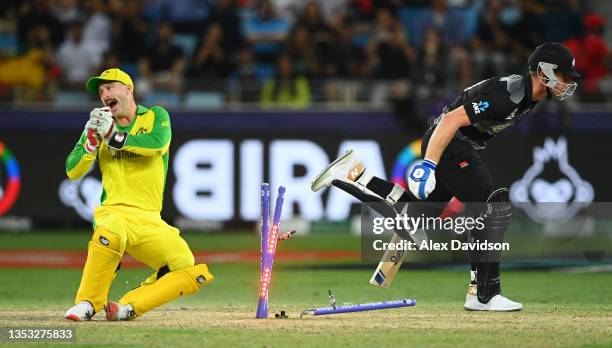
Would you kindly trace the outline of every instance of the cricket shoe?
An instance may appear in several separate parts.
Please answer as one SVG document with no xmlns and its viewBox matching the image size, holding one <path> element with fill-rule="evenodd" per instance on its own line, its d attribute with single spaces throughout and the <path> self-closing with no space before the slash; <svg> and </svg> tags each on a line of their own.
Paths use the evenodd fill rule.
<svg viewBox="0 0 612 348">
<path fill-rule="evenodd" d="M 108 302 L 106 306 L 105 305 L 106 319 L 109 321 L 125 321 L 135 319 L 136 315 L 131 305 L 130 304 L 124 305 L 119 303 L 113 302 Z"/>
<path fill-rule="evenodd" d="M 79 321 L 88 321 L 92 318 L 95 313 L 94 309 L 90 302 L 85 301 L 81 301 L 81 302 L 68 309 L 64 316 L 66 320 Z"/>
<path fill-rule="evenodd" d="M 522 304 L 517 302 L 512 301 L 505 297 L 501 295 L 496 295 L 490 299 L 488 303 L 483 303 L 479 302 L 476 293 L 476 286 L 471 284 L 466 297 L 466 301 L 464 305 L 464 309 L 471 311 L 498 311 L 502 312 L 509 311 L 520 311 L 522 308 Z"/>
<path fill-rule="evenodd" d="M 351 148 L 331 163 L 317 175 L 311 183 L 311 191 L 316 192 L 330 186 L 333 180 L 348 181 L 353 182 L 357 180 L 359 176 L 363 173 L 365 169 L 358 159 L 354 151 Z"/>
</svg>

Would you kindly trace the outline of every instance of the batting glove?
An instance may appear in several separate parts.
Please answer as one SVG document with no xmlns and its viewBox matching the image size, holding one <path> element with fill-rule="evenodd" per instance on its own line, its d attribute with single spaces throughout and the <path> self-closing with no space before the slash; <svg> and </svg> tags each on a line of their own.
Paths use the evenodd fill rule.
<svg viewBox="0 0 612 348">
<path fill-rule="evenodd" d="M 408 186 L 413 195 L 419 199 L 426 199 L 428 196 L 435 188 L 436 181 L 435 176 L 436 163 L 428 159 L 420 160 L 413 168 L 408 179 Z"/>
</svg>

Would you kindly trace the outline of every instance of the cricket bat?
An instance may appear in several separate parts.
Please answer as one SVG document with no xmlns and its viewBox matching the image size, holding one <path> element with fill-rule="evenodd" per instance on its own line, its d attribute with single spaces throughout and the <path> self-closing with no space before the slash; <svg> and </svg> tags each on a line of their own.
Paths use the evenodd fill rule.
<svg viewBox="0 0 612 348">
<path fill-rule="evenodd" d="M 375 271 L 370 280 L 370 284 L 383 288 L 388 288 L 395 277 L 406 255 L 406 250 L 391 250 L 387 249 L 384 254 Z M 389 243 L 398 243 L 404 239 L 396 233 L 394 233 Z"/>
<path fill-rule="evenodd" d="M 384 289 L 388 288 L 399 270 L 407 254 L 406 250 L 391 250 L 388 248 L 385 252 L 370 280 L 370 284 Z M 428 241 L 427 233 L 424 230 L 420 229 L 411 234 L 411 236 L 416 245 L 420 245 L 424 241 Z M 395 232 L 388 243 L 398 244 L 402 242 L 403 238 Z"/>
<path fill-rule="evenodd" d="M 387 249 L 377 267 L 370 280 L 370 284 L 382 288 L 387 289 L 393 281 L 403 262 L 406 256 L 406 250 L 391 250 Z M 449 202 L 440 216 L 442 218 L 454 216 L 463 211 L 465 205 L 456 198 L 454 196 Z M 417 246 L 428 239 L 427 233 L 423 230 L 419 229 L 414 232 L 411 236 Z M 392 243 L 396 244 L 401 242 L 403 238 L 396 233 L 394 233 L 390 241 Z"/>
</svg>

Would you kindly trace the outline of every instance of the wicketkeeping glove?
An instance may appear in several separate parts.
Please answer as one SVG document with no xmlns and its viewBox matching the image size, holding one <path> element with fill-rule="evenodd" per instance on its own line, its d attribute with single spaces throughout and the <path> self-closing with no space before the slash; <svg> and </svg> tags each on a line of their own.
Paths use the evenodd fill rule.
<svg viewBox="0 0 612 348">
<path fill-rule="evenodd" d="M 85 130 L 87 138 L 84 145 L 84 150 L 90 154 L 95 154 L 97 151 L 101 140 L 99 136 L 96 132 L 96 125 L 91 119 L 86 123 Z"/>
<path fill-rule="evenodd" d="M 90 119 L 96 126 L 96 130 L 99 135 L 106 141 L 111 136 L 115 129 L 114 124 L 114 120 L 112 114 L 108 108 L 104 107 L 105 108 L 96 108 L 91 111 L 90 115 Z"/>
<path fill-rule="evenodd" d="M 117 131 L 112 113 L 111 113 L 109 108 L 105 107 L 103 108 L 95 108 L 90 114 L 92 122 L 96 124 L 96 131 L 111 149 L 116 150 L 120 150 L 127 139 L 127 133 Z"/>
<path fill-rule="evenodd" d="M 408 186 L 413 195 L 419 199 L 426 199 L 428 196 L 435 188 L 436 181 L 435 176 L 436 163 L 428 159 L 419 160 L 411 172 L 408 179 Z"/>
</svg>

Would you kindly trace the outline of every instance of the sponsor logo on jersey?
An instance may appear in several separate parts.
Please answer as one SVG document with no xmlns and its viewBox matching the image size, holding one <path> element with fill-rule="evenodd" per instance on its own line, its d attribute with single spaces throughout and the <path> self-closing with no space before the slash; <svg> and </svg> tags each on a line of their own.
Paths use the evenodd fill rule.
<svg viewBox="0 0 612 348">
<path fill-rule="evenodd" d="M 590 183 L 582 179 L 575 168 L 569 164 L 567 149 L 567 140 L 563 136 L 556 141 L 551 138 L 546 138 L 543 147 L 534 147 L 533 154 L 534 164 L 527 169 L 523 178 L 513 183 L 510 189 L 510 197 L 511 201 L 518 204 L 532 220 L 541 223 L 555 222 L 559 223 L 567 221 L 573 218 L 581 208 L 586 208 L 594 199 L 594 189 Z M 561 177 L 555 181 L 548 180 L 542 175 L 545 167 L 556 170 Z"/>
<path fill-rule="evenodd" d="M 142 134 L 143 134 L 147 133 L 147 129 L 143 127 L 140 127 L 135 134 L 137 135 Z"/>
<path fill-rule="evenodd" d="M 480 114 L 478 113 L 483 112 L 490 106 L 489 102 L 485 101 L 480 101 L 477 103 L 473 102 L 472 104 L 474 111 L 475 114 Z"/>
<path fill-rule="evenodd" d="M 120 150 L 122 151 L 115 152 L 112 157 L 112 159 L 128 159 L 140 157 L 142 156 L 140 154 L 132 153 L 124 150 Z"/>
</svg>

